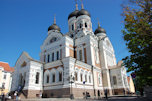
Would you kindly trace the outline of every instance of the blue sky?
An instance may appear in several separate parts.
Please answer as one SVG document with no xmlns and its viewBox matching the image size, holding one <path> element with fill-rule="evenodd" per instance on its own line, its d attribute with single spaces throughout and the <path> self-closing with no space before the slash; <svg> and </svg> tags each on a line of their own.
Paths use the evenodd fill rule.
<svg viewBox="0 0 152 101">
<path fill-rule="evenodd" d="M 75 1 L 73 0 L 0 0 L 0 61 L 8 62 L 12 67 L 15 66 L 15 63 L 20 55 L 24 51 L 28 52 L 31 57 L 37 60 L 39 60 L 40 47 L 47 36 L 47 30 L 49 26 L 53 23 L 54 14 L 56 14 L 57 24 L 61 29 L 61 32 L 64 33 L 68 32 L 68 16 L 71 12 L 75 10 Z M 123 28 L 123 19 L 121 15 L 122 11 L 121 5 L 123 1 L 124 0 L 83 0 L 84 6 L 84 8 L 90 12 L 94 31 L 97 28 L 98 18 L 100 22 L 102 27 L 106 30 L 107 34 L 111 41 L 115 50 L 115 54 L 116 56 L 117 62 L 129 54 L 124 42 L 123 39 L 121 31 Z M 79 10 L 80 8 L 80 0 L 78 0 Z"/>
</svg>

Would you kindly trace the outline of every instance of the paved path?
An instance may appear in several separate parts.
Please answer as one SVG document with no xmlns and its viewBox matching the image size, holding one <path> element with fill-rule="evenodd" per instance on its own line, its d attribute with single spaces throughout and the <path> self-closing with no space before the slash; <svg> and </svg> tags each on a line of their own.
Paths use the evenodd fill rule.
<svg viewBox="0 0 152 101">
<path fill-rule="evenodd" d="M 96 99 L 86 99 L 88 100 L 82 99 L 76 99 L 72 100 L 68 98 L 50 98 L 36 99 L 30 99 L 20 100 L 23 101 L 151 101 L 146 99 L 147 98 L 141 98 L 140 96 L 140 98 L 133 96 L 135 97 L 111 97 L 107 99 L 109 100 L 104 99 L 106 98 L 98 99 L 94 100 Z"/>
</svg>

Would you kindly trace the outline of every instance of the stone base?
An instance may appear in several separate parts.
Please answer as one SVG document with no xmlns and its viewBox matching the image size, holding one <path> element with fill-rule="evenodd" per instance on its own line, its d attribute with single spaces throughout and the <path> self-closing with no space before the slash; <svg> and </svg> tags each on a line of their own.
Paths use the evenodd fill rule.
<svg viewBox="0 0 152 101">
<path fill-rule="evenodd" d="M 39 98 L 40 96 L 41 91 L 39 90 L 24 90 L 18 94 L 21 99 L 30 98 Z"/>
<path fill-rule="evenodd" d="M 69 98 L 70 96 L 70 88 L 61 88 L 63 89 L 59 89 L 45 90 L 43 92 L 43 97 L 46 98 Z"/>
<path fill-rule="evenodd" d="M 112 93 L 113 91 L 113 95 L 124 95 L 128 93 L 127 89 L 121 88 L 119 89 L 113 89 Z"/>
<path fill-rule="evenodd" d="M 101 90 L 86 89 L 80 88 L 71 88 L 73 89 L 69 88 L 61 88 L 63 89 L 58 89 L 48 90 L 44 90 L 43 95 L 44 98 L 70 98 L 71 93 L 72 94 L 74 98 L 84 98 L 87 91 L 87 95 L 91 97 L 100 97 L 104 95 L 104 92 Z"/>
</svg>

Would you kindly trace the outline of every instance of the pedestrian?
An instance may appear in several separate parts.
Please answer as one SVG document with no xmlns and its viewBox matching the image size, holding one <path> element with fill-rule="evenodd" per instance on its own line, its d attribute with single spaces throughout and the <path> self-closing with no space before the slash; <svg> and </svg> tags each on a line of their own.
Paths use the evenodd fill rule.
<svg viewBox="0 0 152 101">
<path fill-rule="evenodd" d="M 106 100 L 108 99 L 107 90 L 106 88 L 105 92 L 105 96 Z"/>
<path fill-rule="evenodd" d="M 5 101 L 5 96 L 6 95 L 2 94 L 2 101 Z"/>
<path fill-rule="evenodd" d="M 125 89 L 123 89 L 124 97 L 125 95 Z"/>
</svg>

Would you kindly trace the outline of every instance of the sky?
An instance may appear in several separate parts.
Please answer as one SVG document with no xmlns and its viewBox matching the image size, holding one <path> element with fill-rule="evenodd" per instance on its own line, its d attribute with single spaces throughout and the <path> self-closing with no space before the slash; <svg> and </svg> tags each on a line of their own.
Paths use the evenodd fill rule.
<svg viewBox="0 0 152 101">
<path fill-rule="evenodd" d="M 68 32 L 68 15 L 75 10 L 75 0 L 0 0 L 0 61 L 7 62 L 9 63 L 11 67 L 14 67 L 17 60 L 23 51 L 25 51 L 34 59 L 39 60 L 39 56 L 40 52 L 41 52 L 40 47 L 47 36 L 47 31 L 49 26 L 53 24 L 53 19 L 55 14 L 56 15 L 56 19 L 57 25 L 61 28 L 61 32 L 64 34 Z M 123 17 L 121 16 L 122 10 L 121 4 L 123 3 L 123 0 L 83 0 L 84 7 L 91 15 L 91 19 L 94 32 L 97 27 L 98 19 L 99 19 L 102 28 L 103 27 L 106 31 L 108 36 L 114 48 L 117 61 L 117 62 L 128 55 L 129 55 L 129 53 L 126 47 L 125 42 L 123 39 L 123 36 L 121 31 L 124 27 L 123 21 Z M 80 10 L 81 8 L 80 6 L 81 4 L 80 0 L 78 0 L 78 6 Z"/>
</svg>

